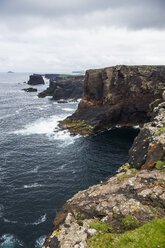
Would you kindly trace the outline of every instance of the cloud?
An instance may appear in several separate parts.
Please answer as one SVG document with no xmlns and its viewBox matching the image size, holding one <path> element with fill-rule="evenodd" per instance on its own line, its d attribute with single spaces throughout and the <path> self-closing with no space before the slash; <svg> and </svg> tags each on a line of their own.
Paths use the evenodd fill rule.
<svg viewBox="0 0 165 248">
<path fill-rule="evenodd" d="M 10 69 L 16 71 L 51 72 L 69 72 L 74 70 L 103 67 L 118 64 L 165 64 L 165 50 L 164 46 L 165 40 L 165 33 L 164 29 L 165 23 L 165 17 L 164 13 L 165 5 L 165 1 L 157 0 L 101 0 L 37 0 L 0 0 L 0 69 L 5 71 Z"/>
</svg>

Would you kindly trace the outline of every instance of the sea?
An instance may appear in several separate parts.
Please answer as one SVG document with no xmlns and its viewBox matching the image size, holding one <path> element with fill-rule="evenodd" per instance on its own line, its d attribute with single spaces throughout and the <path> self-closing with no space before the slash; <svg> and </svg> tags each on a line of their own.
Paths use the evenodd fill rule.
<svg viewBox="0 0 165 248">
<path fill-rule="evenodd" d="M 30 73 L 0 73 L 0 248 L 37 248 L 41 247 L 46 236 L 50 233 L 55 215 L 66 201 L 79 191 L 86 189 L 90 186 L 96 184 L 114 174 L 116 170 L 128 160 L 128 152 L 139 130 L 136 128 L 116 128 L 94 135 L 84 137 L 80 135 L 75 136 L 71 136 L 68 131 L 62 131 L 58 129 L 58 121 L 63 119 L 70 115 L 77 109 L 78 103 L 70 102 L 61 104 L 49 97 L 43 98 L 38 98 L 37 94 L 48 87 L 49 82 L 45 78 L 45 85 L 38 85 L 33 88 L 37 88 L 38 92 L 27 93 L 21 90 L 28 87 L 27 83 Z"/>
</svg>

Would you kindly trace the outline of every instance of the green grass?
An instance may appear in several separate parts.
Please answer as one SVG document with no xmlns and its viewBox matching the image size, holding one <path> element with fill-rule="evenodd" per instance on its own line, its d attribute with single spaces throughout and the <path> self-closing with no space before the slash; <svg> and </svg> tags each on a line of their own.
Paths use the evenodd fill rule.
<svg viewBox="0 0 165 248">
<path fill-rule="evenodd" d="M 111 226 L 106 224 L 106 223 L 100 221 L 98 222 L 93 222 L 89 223 L 90 227 L 96 229 L 97 231 L 106 232 L 110 232 L 112 227 Z"/>
<path fill-rule="evenodd" d="M 59 74 L 59 77 L 65 78 L 66 77 L 72 77 L 85 76 L 85 74 L 74 74 L 76 75 L 72 74 Z"/>
<path fill-rule="evenodd" d="M 165 134 L 165 123 L 163 123 L 163 127 L 159 128 L 158 131 L 157 136 L 159 136 L 163 134 L 164 132 Z"/>
<path fill-rule="evenodd" d="M 87 241 L 88 245 L 89 248 L 165 248 L 165 218 L 161 218 L 163 219 L 156 219 L 132 231 L 125 231 L 127 232 L 121 234 L 105 233 L 98 232 L 97 234 Z"/>
<path fill-rule="evenodd" d="M 161 161 L 157 161 L 155 167 L 157 167 L 155 168 L 159 170 L 163 169 L 164 165 L 165 167 L 165 162 Z"/>
<path fill-rule="evenodd" d="M 124 228 L 128 230 L 135 228 L 139 226 L 139 222 L 135 217 L 128 215 L 124 217 L 121 219 L 121 222 Z"/>
</svg>

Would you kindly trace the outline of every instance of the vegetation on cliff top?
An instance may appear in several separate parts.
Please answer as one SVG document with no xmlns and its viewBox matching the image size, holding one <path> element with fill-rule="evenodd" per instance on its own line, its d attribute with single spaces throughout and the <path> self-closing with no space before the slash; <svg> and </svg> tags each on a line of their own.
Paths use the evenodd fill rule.
<svg viewBox="0 0 165 248">
<path fill-rule="evenodd" d="M 160 248 L 164 248 L 165 246 L 165 218 L 161 218 L 163 219 L 156 219 L 132 231 L 127 231 L 121 234 L 117 234 L 104 231 L 98 231 L 97 234 L 90 239 L 88 239 L 88 247 L 93 248 L 146 248 L 155 248 L 159 247 Z"/>
</svg>

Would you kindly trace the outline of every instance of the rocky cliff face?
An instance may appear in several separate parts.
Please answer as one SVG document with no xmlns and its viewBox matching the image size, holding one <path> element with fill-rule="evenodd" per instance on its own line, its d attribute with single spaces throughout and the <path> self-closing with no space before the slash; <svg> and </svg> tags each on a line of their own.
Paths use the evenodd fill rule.
<svg viewBox="0 0 165 248">
<path fill-rule="evenodd" d="M 153 247 L 164 247 L 165 238 L 162 242 L 154 235 L 159 228 L 156 221 L 158 218 L 165 223 L 165 113 L 165 67 L 161 66 L 117 66 L 98 70 L 93 70 L 87 71 L 84 86 L 84 95 L 82 100 L 79 105 L 78 110 L 70 117 L 60 123 L 62 128 L 68 128 L 72 133 L 91 134 L 118 125 L 125 126 L 140 125 L 141 129 L 132 146 L 129 152 L 129 161 L 119 169 L 115 176 L 111 177 L 101 184 L 95 185 L 86 190 L 77 193 L 72 199 L 68 200 L 61 210 L 56 216 L 53 228 L 50 234 L 44 243 L 43 248 L 60 248 L 114 247 L 148 247 L 149 242 L 157 242 Z M 137 242 L 138 235 L 143 242 L 143 246 Z M 150 233 L 145 231 L 150 227 Z M 160 238 L 165 236 L 161 233 Z M 147 226 L 143 225 L 146 223 L 150 224 Z M 130 233 L 133 228 L 135 232 Z"/>
<path fill-rule="evenodd" d="M 70 76 L 68 77 L 62 78 L 58 78 L 58 80 L 54 81 L 51 80 L 48 88 L 44 91 L 38 94 L 38 97 L 53 96 L 53 99 L 57 100 L 62 99 L 71 99 L 75 98 L 77 99 L 82 97 L 83 90 L 83 86 L 84 76 Z"/>
<path fill-rule="evenodd" d="M 88 189 L 78 193 L 66 203 L 60 213 L 58 213 L 54 221 L 54 226 L 52 231 L 48 238 L 47 238 L 43 247 L 48 248 L 82 248 L 93 247 L 91 248 L 100 247 L 119 247 L 117 246 L 111 246 L 114 240 L 110 237 L 116 236 L 119 233 L 123 233 L 129 230 L 135 229 L 156 218 L 161 218 L 165 216 L 165 173 L 158 170 L 152 171 L 149 173 L 145 170 L 139 172 L 130 168 L 126 165 L 121 168 L 119 173 L 115 176 L 110 178 L 104 183 L 93 186 Z M 89 246 L 92 236 L 99 240 L 98 233 L 103 231 L 103 234 L 109 235 L 107 241 L 109 242 L 104 245 L 105 239 L 100 234 L 100 246 L 93 245 Z M 131 247 L 137 247 L 142 248 L 142 246 L 128 246 Z M 126 242 L 125 246 L 118 246 L 121 247 L 128 247 Z M 143 233 L 143 238 L 145 237 Z M 120 235 L 118 237 L 119 240 Z"/>
<path fill-rule="evenodd" d="M 79 105 L 78 109 L 72 116 L 60 123 L 61 127 L 67 128 L 74 133 L 81 133 L 81 128 L 77 129 L 76 123 L 77 121 L 80 128 L 80 123 L 82 120 L 82 130 L 84 130 L 84 124 L 86 124 L 86 133 L 98 132 L 113 127 L 117 125 L 122 126 L 127 126 L 142 125 L 150 120 L 151 116 L 150 112 L 150 104 L 157 99 L 157 103 L 162 101 L 162 93 L 165 86 L 165 66 L 116 66 L 98 70 L 89 70 L 86 72 L 84 84 L 84 91 L 83 98 Z"/>
<path fill-rule="evenodd" d="M 68 129 L 74 134 L 78 133 L 85 134 L 90 134 L 111 128 L 117 126 L 130 126 L 139 125 L 141 130 L 130 151 L 130 157 L 129 162 L 133 168 L 153 168 L 158 160 L 164 160 L 165 154 L 165 97 L 163 92 L 165 92 L 165 66 L 116 66 L 98 70 L 90 70 L 86 72 L 84 87 L 84 93 L 83 98 L 78 107 L 78 109 L 74 114 L 63 121 L 60 122 L 61 128 Z"/>
</svg>

